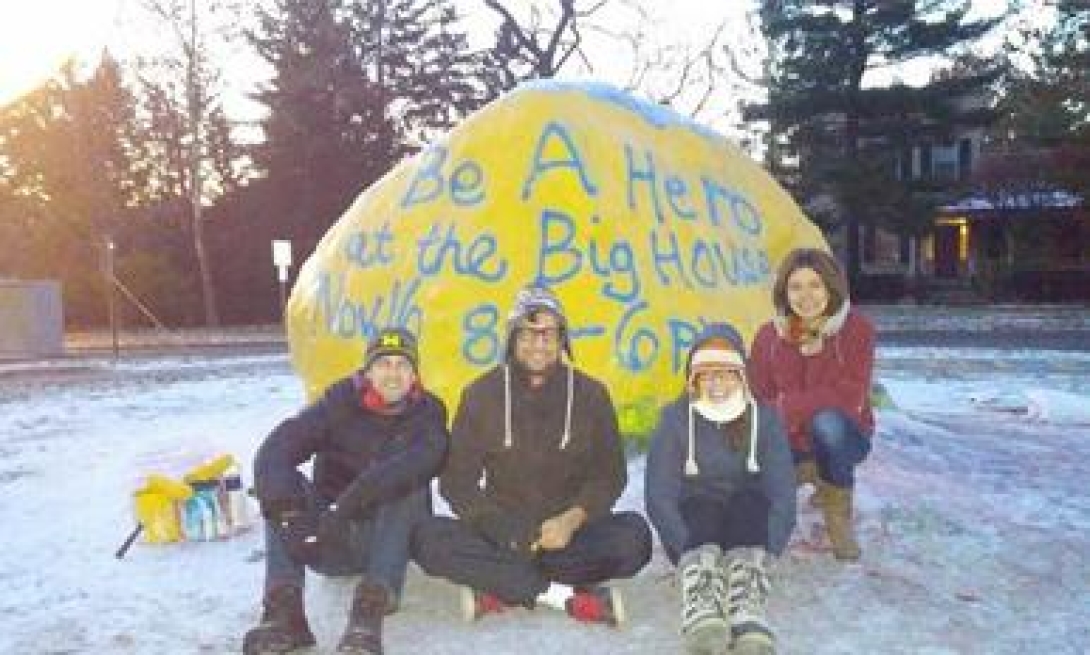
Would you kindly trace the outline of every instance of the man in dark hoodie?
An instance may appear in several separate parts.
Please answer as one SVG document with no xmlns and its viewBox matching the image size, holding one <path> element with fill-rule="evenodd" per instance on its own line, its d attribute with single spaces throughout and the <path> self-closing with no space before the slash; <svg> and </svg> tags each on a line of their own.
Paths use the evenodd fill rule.
<svg viewBox="0 0 1090 655">
<path fill-rule="evenodd" d="M 777 412 L 754 401 L 746 381 L 744 345 L 737 331 L 725 324 L 711 324 L 696 341 L 686 363 L 686 392 L 663 410 L 651 441 L 646 470 L 646 507 L 669 559 L 677 565 L 681 593 L 681 631 L 688 654 L 720 655 L 730 649 L 731 655 L 771 655 L 774 651 L 772 633 L 764 612 L 770 585 L 765 565 L 768 554 L 781 555 L 795 523 L 795 480 L 791 451 Z"/>
<path fill-rule="evenodd" d="M 439 483 L 457 518 L 435 517 L 419 525 L 414 536 L 414 558 L 426 572 L 462 585 L 463 614 L 468 621 L 514 605 L 530 607 L 540 604 L 562 610 L 578 620 L 617 625 L 625 619 L 618 590 L 602 585 L 607 580 L 635 575 L 651 557 L 651 533 L 640 514 L 610 512 L 627 481 L 626 467 L 613 404 L 604 386 L 563 360 L 562 352 L 571 357 L 568 328 L 560 302 L 549 289 L 531 286 L 520 291 L 508 319 L 508 337 L 505 361 L 476 379 L 464 390 L 453 425 L 450 454 Z"/>
<path fill-rule="evenodd" d="M 306 566 L 326 575 L 361 575 L 337 653 L 382 654 L 381 617 L 397 608 L 409 557 L 409 543 L 413 526 L 431 514 L 429 483 L 440 468 L 449 439 L 444 403 L 421 386 L 418 374 L 419 359 L 415 337 L 401 329 L 385 329 L 368 344 L 362 370 L 330 386 L 319 400 L 278 425 L 259 448 L 254 463 L 255 492 L 265 518 L 266 568 L 262 622 L 245 635 L 243 650 L 248 655 L 295 652 L 315 644 L 304 610 L 304 579 Z M 313 481 L 305 477 L 297 467 L 313 459 Z"/>
</svg>

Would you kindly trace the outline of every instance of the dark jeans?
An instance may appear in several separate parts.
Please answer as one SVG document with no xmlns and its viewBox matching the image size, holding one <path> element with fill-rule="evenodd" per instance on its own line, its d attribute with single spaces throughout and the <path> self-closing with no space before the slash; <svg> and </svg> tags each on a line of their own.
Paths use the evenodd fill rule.
<svg viewBox="0 0 1090 655">
<path fill-rule="evenodd" d="M 854 485 L 854 468 L 866 458 L 871 448 L 871 441 L 855 421 L 839 410 L 827 409 L 818 411 L 813 417 L 810 428 L 812 443 L 812 453 L 794 453 L 795 463 L 812 458 L 815 459 L 820 478 L 835 486 L 850 487 Z"/>
<path fill-rule="evenodd" d="M 345 522 L 348 533 L 337 548 L 323 548 L 319 560 L 310 566 L 318 574 L 333 576 L 360 575 L 371 581 L 383 584 L 390 590 L 395 606 L 402 592 L 409 556 L 411 532 L 417 524 L 431 516 L 430 488 L 424 487 L 379 506 L 364 519 Z M 266 552 L 266 592 L 279 585 L 288 584 L 303 587 L 306 566 L 293 558 L 289 553 L 282 530 L 275 522 L 265 520 Z M 309 485 L 311 511 L 318 511 L 317 502 Z"/>
<path fill-rule="evenodd" d="M 708 544 L 716 544 L 725 552 L 737 547 L 768 547 L 768 527 L 770 502 L 763 491 L 754 487 L 743 487 L 724 500 L 705 496 L 696 496 L 685 499 L 679 504 L 679 511 L 686 526 L 688 537 L 683 548 L 683 552 Z M 668 553 L 668 557 L 676 564 L 679 554 Z"/>
<path fill-rule="evenodd" d="M 652 534 L 644 518 L 637 513 L 625 512 L 605 516 L 585 525 L 576 532 L 568 546 L 562 550 L 545 551 L 529 556 L 493 544 L 466 522 L 448 517 L 434 517 L 419 523 L 413 538 L 413 554 L 418 565 L 430 575 L 494 594 L 506 603 L 528 605 L 553 582 L 575 586 L 588 586 L 612 579 L 632 577 L 650 560 Z"/>
</svg>

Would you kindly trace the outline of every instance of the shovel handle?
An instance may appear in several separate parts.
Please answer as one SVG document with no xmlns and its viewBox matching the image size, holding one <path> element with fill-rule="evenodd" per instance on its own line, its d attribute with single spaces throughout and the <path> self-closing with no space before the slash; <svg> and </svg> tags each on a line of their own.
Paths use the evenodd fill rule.
<svg viewBox="0 0 1090 655">
<path fill-rule="evenodd" d="M 140 534 L 144 527 L 142 523 L 139 522 L 114 554 L 117 559 L 122 559 Z"/>
</svg>

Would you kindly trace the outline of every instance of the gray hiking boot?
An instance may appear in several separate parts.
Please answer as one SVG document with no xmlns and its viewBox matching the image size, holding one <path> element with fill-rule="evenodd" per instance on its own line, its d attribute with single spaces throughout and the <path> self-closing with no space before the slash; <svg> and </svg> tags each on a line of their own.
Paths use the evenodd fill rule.
<svg viewBox="0 0 1090 655">
<path fill-rule="evenodd" d="M 726 582 L 721 563 L 721 550 L 717 545 L 708 544 L 684 553 L 679 561 L 678 574 L 681 593 L 681 633 L 687 653 L 691 655 L 723 655 L 730 640 L 730 625 L 725 611 L 726 595 Z"/>
<path fill-rule="evenodd" d="M 766 553 L 763 548 L 745 547 L 732 549 L 725 555 L 727 575 L 727 611 L 731 625 L 732 642 L 731 655 L 775 655 L 774 639 L 766 615 L 767 600 L 770 589 L 770 582 L 765 565 Z"/>
</svg>

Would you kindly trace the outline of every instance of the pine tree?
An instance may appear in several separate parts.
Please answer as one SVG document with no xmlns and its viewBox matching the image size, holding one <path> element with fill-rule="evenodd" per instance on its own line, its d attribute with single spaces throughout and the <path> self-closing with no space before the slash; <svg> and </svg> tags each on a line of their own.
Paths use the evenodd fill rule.
<svg viewBox="0 0 1090 655">
<path fill-rule="evenodd" d="M 920 89 L 899 85 L 883 88 L 865 87 L 865 76 L 877 68 L 899 65 L 926 57 L 948 55 L 959 46 L 979 38 L 997 24 L 997 20 L 967 21 L 969 2 L 952 3 L 945 0 L 780 0 L 763 4 L 762 19 L 771 54 L 769 100 L 764 106 L 750 109 L 749 117 L 768 120 L 776 140 L 798 155 L 798 174 L 788 182 L 804 200 L 824 196 L 832 199 L 834 221 L 846 228 L 846 269 L 854 282 L 860 270 L 858 224 L 887 222 L 897 203 L 880 201 L 903 197 L 905 192 L 891 193 L 898 182 L 893 172 L 894 153 L 905 144 L 906 135 L 961 120 L 957 101 L 991 79 L 986 75 L 976 79 L 938 81 Z M 886 145 L 872 153 L 867 145 L 883 141 Z"/>
<path fill-rule="evenodd" d="M 379 0 L 352 6 L 351 19 L 357 56 L 384 94 L 386 113 L 393 123 L 397 154 L 402 155 L 456 124 L 461 118 L 481 105 L 488 98 L 480 79 L 482 64 L 480 55 L 470 51 L 466 35 L 459 25 L 460 18 L 449 0 Z"/>
<path fill-rule="evenodd" d="M 1029 43 L 1040 48 L 1034 52 L 1032 70 L 1014 73 L 1001 107 L 1005 117 L 995 135 L 1009 154 L 999 165 L 1020 178 L 1032 177 L 1038 188 L 1060 189 L 1090 197 L 1090 177 L 1086 173 L 1090 165 L 1090 7 L 1076 0 L 1062 0 L 1057 7 L 1057 19 L 1054 25 L 1042 34 L 1030 35 Z M 1021 172 L 1009 171 L 1011 167 L 1021 168 Z M 1022 178 L 1023 185 L 1032 182 Z"/>
<path fill-rule="evenodd" d="M 270 109 L 263 123 L 265 142 L 257 151 L 257 165 L 266 173 L 271 191 L 284 197 L 279 206 L 284 228 L 282 236 L 299 240 L 303 256 L 361 190 L 380 178 L 398 161 L 485 100 L 478 79 L 479 61 L 468 49 L 465 35 L 457 29 L 457 17 L 449 0 L 376 0 L 356 4 L 341 0 L 276 0 L 269 9 L 258 10 L 258 26 L 250 36 L 260 56 L 273 67 L 273 78 L 256 97 Z"/>
</svg>

